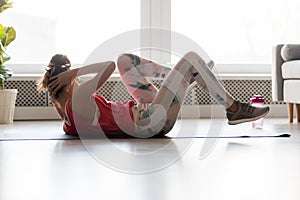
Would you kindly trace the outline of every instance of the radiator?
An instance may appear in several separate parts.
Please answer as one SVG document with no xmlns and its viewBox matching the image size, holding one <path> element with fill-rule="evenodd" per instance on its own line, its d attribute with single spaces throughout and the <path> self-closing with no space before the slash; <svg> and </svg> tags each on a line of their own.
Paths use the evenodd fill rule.
<svg viewBox="0 0 300 200">
<path fill-rule="evenodd" d="M 23 79 L 13 78 L 15 79 L 6 81 L 5 88 L 9 89 L 13 88 L 18 90 L 17 98 L 16 103 L 16 109 L 23 110 L 36 110 L 36 112 L 41 112 L 40 109 L 46 108 L 43 110 L 52 110 L 53 106 L 49 99 L 49 95 L 46 93 L 41 93 L 39 94 L 36 90 L 36 86 L 37 78 L 29 78 Z M 237 80 L 219 80 L 224 86 L 227 91 L 235 98 L 241 101 L 245 102 L 249 102 L 249 99 L 255 95 L 262 95 L 265 99 L 265 104 L 285 104 L 280 102 L 272 102 L 271 95 L 271 80 L 265 79 L 254 79 L 240 80 L 240 78 Z M 123 101 L 132 98 L 119 78 L 112 78 L 103 85 L 97 93 L 98 93 L 110 101 Z M 186 94 L 184 101 L 184 106 L 193 106 L 212 105 L 216 105 L 217 103 L 209 94 L 204 91 L 202 91 L 200 87 L 196 85 Z M 159 88 L 162 82 L 161 80 L 152 80 L 153 84 Z M 44 114 L 47 116 L 47 113 Z"/>
</svg>

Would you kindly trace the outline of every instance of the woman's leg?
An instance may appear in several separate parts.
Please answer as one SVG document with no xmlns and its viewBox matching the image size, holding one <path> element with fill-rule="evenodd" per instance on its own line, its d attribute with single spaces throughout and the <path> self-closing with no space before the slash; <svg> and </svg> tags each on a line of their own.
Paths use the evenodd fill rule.
<svg viewBox="0 0 300 200">
<path fill-rule="evenodd" d="M 213 62 L 210 62 L 210 66 L 207 66 L 202 59 L 202 58 L 195 53 L 189 52 L 178 62 L 174 68 L 169 74 L 164 82 L 152 104 L 149 111 L 149 117 L 139 122 L 140 126 L 147 124 L 147 129 L 152 129 L 153 133 L 162 131 L 162 133 L 166 133 L 170 131 L 174 125 L 178 116 L 179 111 L 182 104 L 188 87 L 194 80 L 198 82 L 200 86 L 207 91 L 218 101 L 226 107 L 224 108 L 229 108 L 234 102 L 234 100 L 217 80 L 210 68 L 213 67 Z M 149 123 L 154 127 L 148 128 L 150 127 Z"/>
<path fill-rule="evenodd" d="M 132 54 L 122 54 L 118 59 L 117 64 L 118 62 L 118 67 L 122 80 L 129 92 L 137 102 L 139 104 L 147 103 L 151 103 L 156 95 L 158 90 L 152 83 L 148 81 L 145 77 L 160 78 L 164 79 L 168 74 L 171 70 L 171 68 L 161 65 L 146 59 L 144 59 Z M 214 64 L 211 60 L 207 65 L 210 69 L 213 68 Z M 193 75 L 190 80 L 190 84 L 195 81 L 195 77 Z M 198 81 L 203 82 L 199 76 Z"/>
<path fill-rule="evenodd" d="M 132 96 L 138 104 L 152 103 L 152 102 L 157 94 L 158 90 L 153 84 L 146 79 L 146 77 L 165 78 L 171 70 L 170 68 L 163 66 L 148 60 L 144 59 L 132 54 L 123 54 L 118 58 L 117 65 L 122 79 L 127 89 Z"/>
<path fill-rule="evenodd" d="M 209 67 L 213 67 L 213 62 L 206 64 L 200 56 L 193 52 L 189 52 L 180 60 L 169 74 L 163 83 L 159 91 L 155 91 L 156 95 L 149 109 L 136 124 L 136 137 L 150 137 L 159 134 L 166 134 L 172 129 L 177 119 L 179 111 L 188 87 L 194 80 L 197 81 L 202 88 L 207 91 L 220 103 L 227 109 L 227 117 L 231 120 L 231 124 L 235 124 L 248 121 L 251 121 L 261 117 L 267 113 L 269 109 L 257 108 L 243 104 L 238 104 L 218 81 Z M 130 72 L 131 67 L 124 72 Z M 138 78 L 142 78 L 139 75 Z"/>
<path fill-rule="evenodd" d="M 208 88 L 205 83 L 207 78 L 200 76 L 201 72 L 202 71 L 206 73 L 213 67 L 213 62 L 209 62 L 208 67 L 199 56 L 190 52 L 183 57 L 177 64 L 171 72 L 171 69 L 131 54 L 124 54 L 119 57 L 117 62 L 119 71 L 127 89 L 136 101 L 140 107 L 141 119 L 137 124 L 138 132 L 147 132 L 147 137 L 152 136 L 160 132 L 166 133 L 170 131 L 175 123 L 188 86 L 196 80 L 202 88 L 206 89 Z M 157 88 L 144 77 L 158 77 L 163 78 L 168 74 L 167 78 L 158 93 Z M 141 106 L 150 103 L 154 103 L 149 110 L 147 106 Z M 196 64 L 191 62 L 191 60 L 198 60 Z M 205 75 L 211 79 L 216 80 L 214 76 L 212 77 Z M 222 86 L 220 90 L 225 89 Z M 196 70 L 197 67 L 201 69 Z M 203 68 L 207 68 L 207 70 L 202 69 Z M 226 94 L 228 93 L 224 92 L 222 93 Z"/>
<path fill-rule="evenodd" d="M 200 87 L 205 91 L 209 93 L 219 104 L 221 104 L 227 109 L 231 107 L 235 101 L 233 98 L 226 90 L 223 86 L 217 79 L 215 75 L 211 70 L 214 64 L 211 60 L 209 68 L 205 63 L 203 59 L 197 54 L 193 52 L 188 52 L 184 57 L 184 58 L 187 62 L 193 66 L 192 73 L 192 77 L 198 82 Z"/>
<path fill-rule="evenodd" d="M 152 136 L 159 133 L 164 134 L 168 133 L 174 125 L 177 119 L 179 111 L 188 87 L 193 79 L 198 82 L 201 87 L 207 91 L 221 104 L 226 108 L 227 113 L 227 117 L 229 120 L 229 124 L 236 124 L 255 120 L 264 116 L 268 113 L 269 109 L 268 107 L 262 108 L 257 108 L 247 104 L 236 101 L 223 87 L 216 78 L 214 74 L 200 56 L 193 52 L 189 52 L 181 59 L 167 77 L 149 109 L 149 116 L 137 122 L 137 124 L 141 131 L 145 131 L 148 136 Z"/>
</svg>

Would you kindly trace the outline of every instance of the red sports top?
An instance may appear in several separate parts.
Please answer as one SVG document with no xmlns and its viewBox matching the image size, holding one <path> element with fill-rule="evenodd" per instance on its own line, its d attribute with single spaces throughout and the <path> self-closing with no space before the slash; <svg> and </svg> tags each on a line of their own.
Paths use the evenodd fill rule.
<svg viewBox="0 0 300 200">
<path fill-rule="evenodd" d="M 92 124 L 85 121 L 78 116 L 73 115 L 72 108 L 70 104 L 70 100 L 67 101 L 65 110 L 68 120 L 65 120 L 64 127 L 63 127 L 66 134 L 73 135 L 89 135 L 100 134 L 104 133 L 107 135 L 119 135 L 123 133 L 129 132 L 134 130 L 134 126 L 133 113 L 131 108 L 134 106 L 134 101 L 129 100 L 122 102 L 109 102 L 103 97 L 97 94 L 93 94 L 94 99 L 98 108 L 100 115 L 99 119 L 95 121 L 97 122 Z"/>
</svg>

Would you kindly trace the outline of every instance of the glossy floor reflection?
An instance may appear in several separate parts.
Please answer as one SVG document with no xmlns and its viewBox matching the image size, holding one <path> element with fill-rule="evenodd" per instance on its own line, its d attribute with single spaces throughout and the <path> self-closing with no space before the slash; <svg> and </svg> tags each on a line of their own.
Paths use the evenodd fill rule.
<svg viewBox="0 0 300 200">
<path fill-rule="evenodd" d="M 57 200 L 98 199 L 151 200 L 156 199 L 160 200 L 195 199 L 214 200 L 235 199 L 239 200 L 252 199 L 279 199 L 300 200 L 300 125 L 296 123 L 291 124 L 285 119 L 265 119 L 264 131 L 291 133 L 291 138 L 245 138 L 209 139 L 135 139 L 52 141 L 12 141 L 0 142 L 0 200 L 36 199 Z M 48 122 L 16 122 L 12 125 L 6 126 L 0 125 L 0 131 L 4 131 L 8 134 L 18 131 L 61 131 L 61 123 L 56 121 Z M 251 131 L 251 123 L 235 126 L 224 126 L 222 132 Z M 211 120 L 200 119 L 198 131 L 209 131 L 211 124 Z M 211 144 L 208 150 L 209 154 L 205 157 L 199 157 L 205 143 Z M 179 131 L 191 130 L 189 123 L 184 126 L 176 126 L 173 135 Z"/>
</svg>

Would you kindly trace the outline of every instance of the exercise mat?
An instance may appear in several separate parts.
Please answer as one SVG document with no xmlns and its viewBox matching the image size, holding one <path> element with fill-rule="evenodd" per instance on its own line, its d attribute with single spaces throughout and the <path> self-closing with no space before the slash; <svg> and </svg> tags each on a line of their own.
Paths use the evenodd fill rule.
<svg viewBox="0 0 300 200">
<path fill-rule="evenodd" d="M 174 139 L 201 138 L 259 138 L 286 137 L 290 137 L 289 133 L 282 132 L 282 133 L 271 130 L 267 128 L 261 129 L 255 129 L 248 126 L 244 124 L 236 126 L 226 126 L 219 129 L 214 126 L 209 126 L 206 124 L 201 124 L 198 126 L 190 122 L 186 123 L 176 124 L 171 132 L 165 136 L 152 138 L 153 139 L 157 138 Z M 43 121 L 39 122 L 16 122 L 12 125 L 0 125 L 0 141 L 37 140 L 68 140 L 91 139 L 101 139 L 101 137 L 78 137 L 65 134 L 62 129 L 62 121 Z M 112 139 L 120 139 L 125 138 L 127 139 L 132 137 L 123 135 L 119 136 L 109 137 Z"/>
</svg>

